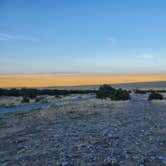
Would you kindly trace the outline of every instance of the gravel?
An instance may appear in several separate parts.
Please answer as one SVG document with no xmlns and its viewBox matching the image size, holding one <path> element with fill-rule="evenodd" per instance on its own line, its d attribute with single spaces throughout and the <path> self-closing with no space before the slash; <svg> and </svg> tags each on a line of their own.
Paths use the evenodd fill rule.
<svg viewBox="0 0 166 166">
<path fill-rule="evenodd" d="M 5 115 L 0 119 L 0 165 L 5 166 L 11 165 L 24 166 L 34 165 L 63 166 L 100 166 L 104 165 L 135 166 L 166 166 L 166 102 L 159 102 L 157 101 L 149 102 L 137 95 L 133 100 L 125 102 L 120 102 L 102 101 L 98 100 L 80 104 L 70 104 L 62 106 L 58 106 L 36 111 L 31 111 L 24 113 L 16 113 Z"/>
</svg>

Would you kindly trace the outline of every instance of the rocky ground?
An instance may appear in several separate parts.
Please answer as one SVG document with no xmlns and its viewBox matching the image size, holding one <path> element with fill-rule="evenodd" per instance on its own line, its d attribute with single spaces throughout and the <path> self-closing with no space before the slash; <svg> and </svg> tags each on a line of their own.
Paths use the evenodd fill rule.
<svg viewBox="0 0 166 166">
<path fill-rule="evenodd" d="M 144 97 L 134 96 L 131 101 L 119 102 L 104 101 L 98 100 L 80 104 L 68 104 L 61 106 L 51 107 L 47 109 L 30 111 L 19 113 L 9 113 L 0 117 L 0 166 L 6 166 L 10 165 L 23 166 L 41 165 L 56 166 L 109 166 L 113 165 L 126 166 L 162 166 L 166 165 L 166 101 L 158 101 L 148 102 Z"/>
</svg>

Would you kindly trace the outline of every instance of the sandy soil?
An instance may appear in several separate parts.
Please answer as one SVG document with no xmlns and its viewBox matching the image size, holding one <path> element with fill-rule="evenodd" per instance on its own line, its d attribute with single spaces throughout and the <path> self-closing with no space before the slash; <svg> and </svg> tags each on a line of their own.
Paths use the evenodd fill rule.
<svg viewBox="0 0 166 166">
<path fill-rule="evenodd" d="M 123 83 L 140 82 L 162 81 L 166 81 L 166 75 L 107 75 L 81 74 L 36 74 L 30 75 L 26 74 L 24 75 L 0 75 L 0 87 L 2 88 L 15 87 L 46 87 L 65 86 L 73 86 L 88 85 L 107 84 Z"/>
<path fill-rule="evenodd" d="M 165 112 L 166 104 L 165 100 L 149 102 L 146 99 L 146 95 L 133 95 L 131 101 L 118 101 L 114 102 L 109 100 L 98 100 L 80 104 L 66 104 L 62 106 L 51 107 L 47 109 L 42 109 L 19 113 L 8 113 L 0 118 L 0 165 L 15 165 L 19 166 L 38 165 L 43 165 L 84 166 L 99 166 L 110 165 L 113 163 L 122 166 L 162 166 L 166 165 L 166 110 Z"/>
</svg>

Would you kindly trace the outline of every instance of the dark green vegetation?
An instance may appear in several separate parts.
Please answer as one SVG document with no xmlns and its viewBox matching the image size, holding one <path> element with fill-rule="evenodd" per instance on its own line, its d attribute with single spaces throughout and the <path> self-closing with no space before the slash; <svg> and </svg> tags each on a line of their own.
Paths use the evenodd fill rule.
<svg viewBox="0 0 166 166">
<path fill-rule="evenodd" d="M 166 93 L 166 90 L 151 90 L 153 89 L 146 90 L 142 90 L 136 89 L 135 92 L 137 94 L 143 94 L 150 93 L 148 97 L 148 99 L 149 101 L 154 100 L 160 100 L 164 99 L 162 95 L 159 93 Z"/>
<path fill-rule="evenodd" d="M 99 90 L 67 90 L 49 89 L 38 89 L 22 88 L 18 89 L 14 88 L 10 89 L 0 89 L 0 96 L 12 96 L 17 97 L 22 96 L 23 98 L 22 102 L 24 103 L 28 103 L 30 99 L 36 99 L 37 103 L 38 101 L 38 100 L 37 96 L 42 95 L 49 95 L 58 97 L 73 94 L 90 94 L 88 93 L 96 94 L 96 97 L 102 99 L 109 98 L 113 100 L 126 100 L 130 99 L 130 92 L 126 90 L 121 89 L 117 89 L 113 88 L 109 85 L 105 85 L 107 84 L 100 86 Z"/>
<path fill-rule="evenodd" d="M 129 100 L 130 98 L 130 92 L 126 90 L 120 89 L 116 89 L 108 85 L 104 85 L 100 86 L 100 87 L 97 93 L 96 92 L 96 97 L 102 99 L 110 98 L 112 100 Z"/>
<path fill-rule="evenodd" d="M 133 91 L 137 94 L 145 94 L 149 92 L 149 89 L 148 91 L 146 90 L 141 90 L 137 89 Z"/>
<path fill-rule="evenodd" d="M 163 98 L 164 97 L 160 94 L 156 92 L 151 92 L 149 95 L 148 99 L 149 101 L 154 100 L 162 100 Z"/>
<path fill-rule="evenodd" d="M 157 93 L 166 93 L 166 90 L 154 90 L 150 89 L 148 90 L 144 90 L 136 89 L 135 92 L 137 94 L 143 94 L 156 92 Z"/>
<path fill-rule="evenodd" d="M 49 89 L 44 89 L 42 90 L 38 89 L 22 88 L 18 89 L 14 88 L 10 89 L 0 89 L 0 96 L 12 96 L 17 97 L 22 96 L 23 98 L 23 100 L 27 101 L 29 97 L 29 99 L 34 99 L 39 95 L 49 95 L 59 97 L 60 97 L 60 95 L 80 94 L 83 94 L 96 93 L 98 98 L 110 98 L 116 100 L 122 99 L 123 100 L 127 97 L 128 99 L 129 95 L 129 91 L 125 90 L 112 88 L 111 86 L 107 85 L 103 85 L 101 86 L 100 86 L 99 90 L 67 90 Z"/>
<path fill-rule="evenodd" d="M 24 103 L 29 103 L 30 102 L 30 98 L 28 96 L 24 96 L 21 102 Z"/>
<path fill-rule="evenodd" d="M 21 96 L 26 97 L 33 99 L 37 97 L 35 96 L 42 95 L 49 95 L 59 97 L 57 96 L 63 95 L 78 94 L 82 94 L 95 93 L 98 91 L 94 90 L 65 90 L 49 89 L 42 89 L 44 90 L 36 89 L 24 88 L 18 89 L 12 88 L 14 89 L 0 89 L 0 96 L 12 96 L 17 97 Z"/>
</svg>

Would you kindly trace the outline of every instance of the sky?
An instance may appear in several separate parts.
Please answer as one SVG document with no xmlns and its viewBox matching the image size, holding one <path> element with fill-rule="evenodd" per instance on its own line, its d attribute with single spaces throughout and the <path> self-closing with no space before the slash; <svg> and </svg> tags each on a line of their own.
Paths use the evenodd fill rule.
<svg viewBox="0 0 166 166">
<path fill-rule="evenodd" d="M 0 0 L 0 74 L 33 73 L 92 73 L 113 74 L 162 73 L 166 73 L 166 0 L 76 0 Z"/>
</svg>

